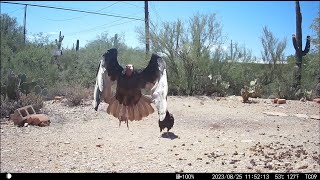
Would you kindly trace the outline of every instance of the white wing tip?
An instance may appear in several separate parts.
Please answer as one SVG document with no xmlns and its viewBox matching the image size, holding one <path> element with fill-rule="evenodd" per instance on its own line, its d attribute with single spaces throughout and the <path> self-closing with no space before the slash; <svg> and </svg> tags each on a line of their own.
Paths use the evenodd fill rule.
<svg viewBox="0 0 320 180">
<path fill-rule="evenodd" d="M 161 122 L 162 121 L 164 120 L 166 116 L 166 112 L 164 113 L 159 114 L 159 118 Z"/>
</svg>

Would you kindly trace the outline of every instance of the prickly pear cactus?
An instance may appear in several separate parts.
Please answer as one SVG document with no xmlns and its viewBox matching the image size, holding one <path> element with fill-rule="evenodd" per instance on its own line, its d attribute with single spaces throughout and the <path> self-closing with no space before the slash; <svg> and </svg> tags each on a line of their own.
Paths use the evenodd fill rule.
<svg viewBox="0 0 320 180">
<path fill-rule="evenodd" d="M 5 97 L 6 97 L 7 91 L 7 86 L 3 84 L 2 86 L 1 84 L 1 91 L 0 91 L 2 96 Z"/>
<path fill-rule="evenodd" d="M 36 95 L 40 95 L 42 91 L 41 87 L 38 85 L 37 84 L 34 88 L 34 91 Z"/>
<path fill-rule="evenodd" d="M 20 83 L 23 83 L 27 81 L 27 76 L 24 74 L 19 74 L 18 77 L 20 79 Z"/>
<path fill-rule="evenodd" d="M 251 97 L 251 92 L 250 94 L 248 86 L 243 86 L 245 87 L 241 89 L 241 95 L 243 99 L 243 103 L 247 103 L 249 100 L 250 95 Z"/>
<path fill-rule="evenodd" d="M 252 95 L 249 97 L 255 98 L 260 97 L 261 99 L 262 93 L 262 86 L 259 84 L 257 79 L 254 79 L 256 80 L 250 82 L 249 93 Z"/>
<path fill-rule="evenodd" d="M 38 80 L 36 81 L 38 85 L 42 88 L 46 87 L 45 86 L 45 82 L 43 78 L 38 78 Z"/>
<path fill-rule="evenodd" d="M 26 82 L 22 83 L 21 83 L 19 88 L 22 93 L 26 94 L 30 93 L 28 86 L 28 83 Z"/>
<path fill-rule="evenodd" d="M 19 99 L 19 80 L 17 76 L 15 75 L 13 71 L 11 71 L 8 75 L 8 77 L 6 85 L 6 93 L 8 98 L 12 100 L 16 100 Z"/>
<path fill-rule="evenodd" d="M 48 96 L 48 90 L 49 89 L 45 88 L 41 90 L 43 91 L 41 93 L 43 97 L 44 95 L 44 97 Z"/>
<path fill-rule="evenodd" d="M 45 85 L 45 80 L 42 78 L 38 78 L 36 81 L 34 78 L 33 82 L 37 83 L 36 84 L 34 87 L 33 92 L 35 92 L 36 95 L 47 96 L 48 94 L 48 90 Z"/>
</svg>

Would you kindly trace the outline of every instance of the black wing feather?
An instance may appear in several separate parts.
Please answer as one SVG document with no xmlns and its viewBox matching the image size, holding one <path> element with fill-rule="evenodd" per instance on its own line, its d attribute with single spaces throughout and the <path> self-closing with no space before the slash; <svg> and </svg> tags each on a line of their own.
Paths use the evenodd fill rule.
<svg viewBox="0 0 320 180">
<path fill-rule="evenodd" d="M 117 81 L 123 70 L 123 69 L 119 64 L 117 60 L 117 49 L 110 49 L 104 54 L 103 55 L 104 59 L 101 59 L 97 70 L 96 77 L 96 82 L 94 92 L 94 98 L 93 105 L 95 110 L 97 111 L 100 103 L 101 99 L 104 99 L 106 103 L 111 98 L 112 94 L 111 88 L 112 84 L 112 81 Z"/>
<path fill-rule="evenodd" d="M 105 61 L 106 69 L 108 73 L 108 75 L 112 81 L 118 80 L 119 77 L 123 71 L 123 69 L 119 64 L 117 59 L 117 55 L 118 55 L 117 49 L 113 48 L 111 49 L 109 49 L 103 56 Z"/>
<path fill-rule="evenodd" d="M 149 62 L 146 68 L 139 73 L 139 87 L 141 88 L 145 88 L 148 83 L 150 83 L 154 84 L 160 77 L 162 71 L 166 68 L 166 64 L 164 60 L 159 56 L 158 55 L 153 53 Z"/>
</svg>

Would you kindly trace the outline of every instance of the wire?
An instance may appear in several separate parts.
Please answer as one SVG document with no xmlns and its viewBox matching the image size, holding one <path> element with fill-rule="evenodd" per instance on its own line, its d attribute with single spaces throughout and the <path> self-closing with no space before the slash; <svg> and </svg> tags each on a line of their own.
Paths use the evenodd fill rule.
<svg viewBox="0 0 320 180">
<path fill-rule="evenodd" d="M 15 4 L 24 5 L 39 7 L 55 9 L 71 11 L 85 13 L 91 14 L 102 15 L 121 18 L 127 19 L 131 19 L 135 20 L 144 21 L 144 19 L 135 18 L 131 17 L 115 15 L 108 14 L 95 12 L 81 10 L 66 8 L 57 7 L 49 6 L 39 5 L 23 3 L 9 2 L 2 2 L 1 0 L 1 3 Z"/>
<path fill-rule="evenodd" d="M 129 3 L 124 1 L 119 1 L 119 2 L 131 5 L 132 6 L 133 6 L 144 9 L 144 7 L 138 6 L 134 4 Z"/>
<path fill-rule="evenodd" d="M 40 18 L 45 20 L 54 21 L 66 21 L 80 18 L 84 17 L 89 16 L 89 14 L 87 15 L 81 16 L 68 19 L 61 20 L 57 20 L 45 18 L 39 17 Z M 118 1 L 106 7 L 99 10 L 93 12 L 98 12 L 108 8 L 120 2 Z"/>
<path fill-rule="evenodd" d="M 124 24 L 129 23 L 134 21 L 136 20 L 129 20 L 131 21 L 127 21 L 122 23 L 111 25 L 110 24 L 110 23 L 105 24 L 98 26 L 95 27 L 90 29 L 80 31 L 71 33 L 64 34 L 70 36 L 74 36 L 79 33 L 87 32 L 91 32 L 99 30 L 101 30 L 96 28 L 100 28 L 104 26 L 109 25 L 108 28 Z M 118 21 L 115 21 L 111 22 L 111 24 L 115 22 L 116 22 Z"/>
<path fill-rule="evenodd" d="M 160 19 L 160 22 L 163 23 L 161 16 L 159 15 L 156 9 L 154 4 L 152 2 L 151 7 L 155 13 L 158 19 Z"/>
<path fill-rule="evenodd" d="M 19 8 L 13 11 L 6 13 L 9 14 L 16 12 L 16 11 L 24 9 L 24 6 L 23 8 Z"/>
</svg>

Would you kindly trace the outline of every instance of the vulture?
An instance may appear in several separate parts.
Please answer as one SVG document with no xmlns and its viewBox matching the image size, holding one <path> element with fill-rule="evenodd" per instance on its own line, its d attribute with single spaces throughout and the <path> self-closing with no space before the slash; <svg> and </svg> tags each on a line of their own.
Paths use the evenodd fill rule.
<svg viewBox="0 0 320 180">
<path fill-rule="evenodd" d="M 94 98 L 93 105 L 96 112 L 101 101 L 108 103 L 107 113 L 119 119 L 119 127 L 122 122 L 126 122 L 128 129 L 128 120 L 132 121 L 135 120 L 141 120 L 151 114 L 155 111 L 151 104 L 154 104 L 157 110 L 159 117 L 159 122 L 160 132 L 165 128 L 167 128 L 167 133 L 173 126 L 174 122 L 174 118 L 167 108 L 167 96 L 168 88 L 166 68 L 166 63 L 163 58 L 154 53 L 153 53 L 149 62 L 146 68 L 136 70 L 132 64 L 127 64 L 124 68 L 119 65 L 117 58 L 118 52 L 114 47 L 103 54 L 103 57 L 100 61 L 99 67 L 96 76 L 96 82 L 94 92 Z M 151 90 L 151 98 L 142 93 L 142 89 Z M 115 95 L 112 91 L 112 86 L 116 84 Z"/>
</svg>

